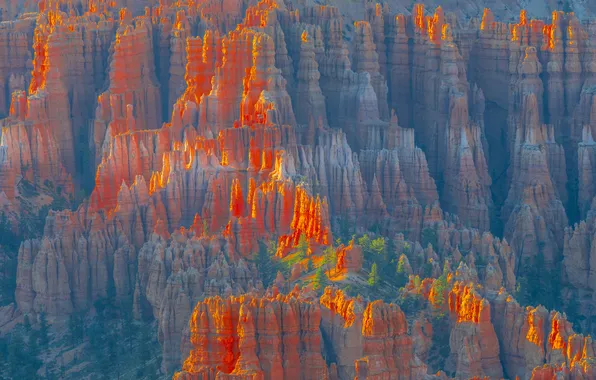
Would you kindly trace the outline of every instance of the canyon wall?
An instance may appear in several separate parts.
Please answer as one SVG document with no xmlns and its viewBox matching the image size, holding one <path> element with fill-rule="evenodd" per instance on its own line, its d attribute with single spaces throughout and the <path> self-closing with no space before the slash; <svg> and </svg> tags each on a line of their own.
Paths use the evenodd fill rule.
<svg viewBox="0 0 596 380">
<path fill-rule="evenodd" d="M 561 307 L 588 317 L 578 322 L 583 331 L 592 332 L 596 282 L 591 275 L 594 226 L 596 102 L 595 91 L 596 21 L 556 10 L 548 21 L 533 19 L 523 10 L 512 24 L 503 23 L 488 9 L 468 22 L 438 6 L 431 14 L 420 3 L 404 14 L 387 4 L 364 3 L 359 13 L 343 4 L 317 5 L 278 0 L 145 2 L 133 1 L 46 1 L 36 3 L 13 2 L 2 8 L 0 32 L 0 207 L 18 231 L 21 216 L 38 212 L 25 205 L 51 205 L 48 183 L 72 200 L 73 209 L 49 211 L 42 232 L 22 242 L 18 254 L 15 301 L 20 313 L 45 313 L 57 319 L 92 308 L 95 301 L 108 297 L 133 310 L 136 318 L 153 318 L 158 321 L 164 371 L 174 369 L 187 357 L 180 378 L 269 378 L 299 373 L 305 378 L 423 378 L 426 374 L 425 354 L 412 348 L 426 346 L 424 333 L 412 334 L 401 308 L 384 302 L 351 298 L 330 287 L 319 298 L 311 288 L 279 293 L 285 278 L 280 274 L 277 288 L 266 288 L 254 258 L 263 243 L 275 241 L 274 261 L 286 259 L 306 240 L 308 256 L 322 254 L 348 227 L 347 236 L 371 230 L 394 239 L 397 258 L 410 273 L 435 278 L 452 269 L 459 281 L 450 281 L 443 312 L 450 317 L 449 353 L 444 370 L 457 377 L 546 376 L 590 377 L 592 351 L 590 339 L 573 333 L 565 315 L 539 307 L 525 309 L 508 297 L 535 267 L 560 277 Z M 335 249 L 335 271 L 348 279 L 363 275 L 363 247 L 345 241 Z M 43 190 L 35 198 L 25 191 L 24 184 Z M 416 318 L 414 331 L 423 331 L 424 321 Z M 298 264 L 290 280 L 299 280 L 302 274 Z"/>
</svg>

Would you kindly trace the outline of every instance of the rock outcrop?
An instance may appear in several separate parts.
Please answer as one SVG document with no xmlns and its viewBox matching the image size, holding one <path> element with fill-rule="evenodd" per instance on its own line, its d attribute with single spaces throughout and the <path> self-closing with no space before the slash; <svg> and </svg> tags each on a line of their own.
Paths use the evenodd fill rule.
<svg viewBox="0 0 596 380">
<path fill-rule="evenodd" d="M 184 363 L 182 372 L 175 375 L 177 379 L 222 378 L 234 378 L 240 376 L 246 378 L 284 378 L 297 377 L 309 379 L 328 377 L 328 370 L 321 352 L 321 337 L 319 326 L 321 319 L 321 312 L 316 299 L 306 294 L 295 291 L 287 295 L 283 295 L 259 297 L 250 293 L 239 297 L 219 298 L 221 297 L 207 298 L 195 306 L 190 323 L 191 339 L 193 347 Z"/>
<path fill-rule="evenodd" d="M 5 14 L 3 11 L 3 20 L 8 20 L 1 23 L 0 32 L 0 48 L 2 51 L 2 59 L 0 65 L 0 82 L 2 90 L 0 93 L 0 115 L 4 117 L 8 116 L 11 102 L 11 95 L 13 91 L 26 89 L 30 80 L 32 53 L 30 49 L 32 45 L 35 25 L 35 17 L 29 17 L 16 19 L 16 17 L 4 18 Z"/>
<path fill-rule="evenodd" d="M 465 285 L 456 282 L 448 296 L 449 309 L 455 321 L 455 327 L 451 330 L 450 341 L 451 356 L 449 359 L 457 378 L 465 379 L 475 377 L 503 378 L 503 371 L 499 357 L 499 345 L 491 319 L 490 303 L 477 294 L 473 284 Z"/>
<path fill-rule="evenodd" d="M 572 326 L 561 313 L 553 311 L 549 313 L 543 306 L 522 308 L 507 292 L 500 292 L 493 302 L 494 315 L 493 319 L 502 352 L 502 358 L 504 370 L 509 377 L 536 378 L 543 371 L 549 371 L 547 366 L 556 367 L 563 367 L 582 378 L 593 373 L 593 365 L 587 364 L 593 356 L 592 338 L 574 333 Z"/>
<path fill-rule="evenodd" d="M 397 306 L 375 301 L 364 307 L 362 300 L 348 298 L 342 292 L 327 288 L 320 299 L 308 291 L 295 289 L 290 294 L 267 294 L 261 297 L 249 293 L 241 297 L 209 298 L 196 304 L 190 324 L 191 340 L 193 347 L 183 366 L 183 370 L 174 376 L 178 379 L 190 379 L 232 376 L 300 378 L 308 379 L 333 377 L 365 379 L 379 377 L 384 378 L 417 379 L 426 377 L 426 368 L 412 352 L 412 340 L 407 334 L 407 324 L 404 314 Z M 336 361 L 328 369 L 322 355 L 329 355 L 333 352 Z M 333 363 L 334 357 L 328 357 Z"/>
<path fill-rule="evenodd" d="M 125 10 L 121 15 L 121 20 L 116 35 L 109 70 L 109 89 L 99 96 L 92 128 L 90 142 L 96 165 L 100 162 L 110 138 L 119 134 L 139 130 L 156 129 L 161 126 L 162 120 L 161 109 L 161 98 L 158 86 L 152 49 L 153 41 L 151 22 L 148 18 L 134 18 Z"/>
<path fill-rule="evenodd" d="M 335 272 L 336 274 L 343 273 L 358 273 L 362 269 L 363 261 L 363 256 L 362 249 L 359 245 L 354 245 L 353 239 L 348 246 L 341 246 L 337 248 L 336 255 L 336 261 Z"/>
<path fill-rule="evenodd" d="M 187 358 L 179 379 L 327 378 L 332 379 L 425 379 L 428 367 L 435 369 L 437 329 L 430 324 L 434 313 L 448 313 L 449 354 L 444 369 L 453 377 L 589 378 L 594 374 L 592 341 L 574 332 L 565 315 L 539 306 L 523 308 L 509 295 L 538 262 L 553 276 L 561 275 L 561 300 L 571 319 L 588 334 L 595 304 L 593 279 L 596 179 L 596 24 L 579 14 L 554 12 L 549 21 L 531 19 L 525 10 L 513 24 L 497 21 L 504 12 L 485 10 L 482 18 L 464 22 L 460 16 L 474 7 L 465 0 L 457 10 L 449 3 L 427 14 L 422 4 L 416 4 L 409 15 L 393 13 L 388 4 L 336 2 L 318 6 L 302 1 L 254 0 L 160 1 L 65 1 L 1 2 L 0 33 L 0 209 L 16 232 L 30 214 L 56 206 L 46 193 L 28 197 L 23 186 L 52 187 L 77 206 L 74 210 L 48 211 L 44 226 L 19 246 L 15 304 L 1 312 L 11 318 L 43 311 L 56 319 L 92 309 L 95 301 L 110 296 L 122 307 L 131 307 L 136 318 L 157 320 L 163 371 L 177 370 L 182 358 Z M 323 252 L 335 252 L 334 286 L 364 285 L 371 262 L 349 236 L 369 231 L 392 239 L 383 264 L 397 266 L 410 280 L 401 291 L 387 283 L 374 297 L 413 296 L 422 306 L 407 316 L 398 305 L 355 297 L 330 286 L 319 296 L 314 285 L 279 293 L 309 282 Z M 308 260 L 288 264 L 283 273 L 265 273 L 255 256 L 267 244 L 268 260 L 285 262 L 306 239 Z M 333 243 L 339 230 L 344 243 Z"/>
</svg>

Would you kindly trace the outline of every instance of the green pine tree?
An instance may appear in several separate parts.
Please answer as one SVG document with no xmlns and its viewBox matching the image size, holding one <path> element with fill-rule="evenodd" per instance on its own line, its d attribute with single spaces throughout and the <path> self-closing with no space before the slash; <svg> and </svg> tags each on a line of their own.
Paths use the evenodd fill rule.
<svg viewBox="0 0 596 380">
<path fill-rule="evenodd" d="M 107 342 L 107 358 L 109 362 L 108 368 L 109 373 L 108 378 L 116 374 L 119 379 L 120 365 L 120 356 L 118 350 L 118 345 L 116 333 L 113 329 L 108 335 Z"/>
<path fill-rule="evenodd" d="M 151 354 L 150 347 L 151 337 L 150 326 L 145 325 L 140 329 L 139 350 L 139 358 L 142 363 L 145 363 L 151 359 Z"/>
<path fill-rule="evenodd" d="M 431 278 L 432 276 L 433 267 L 431 259 L 430 259 L 423 265 L 422 269 L 424 278 Z"/>
<path fill-rule="evenodd" d="M 430 244 L 436 252 L 437 249 L 438 243 L 438 241 L 437 232 L 435 228 L 431 228 L 427 227 L 422 230 L 421 237 L 421 244 L 423 248 L 425 248 Z"/>
<path fill-rule="evenodd" d="M 403 254 L 407 256 L 409 259 L 412 250 L 411 247 L 411 245 L 407 242 L 405 242 L 403 246 Z"/>
<path fill-rule="evenodd" d="M 301 260 L 305 258 L 308 252 L 309 245 L 305 234 L 303 232 L 300 236 L 299 241 L 296 247 L 297 258 Z"/>
<path fill-rule="evenodd" d="M 203 236 L 208 236 L 209 234 L 209 230 L 207 222 L 204 219 L 202 229 Z"/>
<path fill-rule="evenodd" d="M 9 373 L 13 379 L 20 379 L 18 378 L 29 379 L 34 375 L 41 366 L 42 362 L 37 358 L 37 352 L 32 352 L 31 346 L 25 344 L 23 336 L 22 326 L 17 326 L 10 335 L 6 358 L 5 357 Z"/>
<path fill-rule="evenodd" d="M 336 265 L 337 258 L 335 250 L 332 246 L 330 246 L 325 249 L 324 254 L 324 264 L 329 276 L 331 273 L 331 269 L 335 267 Z"/>
<path fill-rule="evenodd" d="M 46 348 L 48 346 L 49 342 L 49 326 L 47 320 L 46 313 L 43 311 L 41 311 L 39 317 L 40 328 L 39 331 L 39 343 L 42 348 Z"/>
<path fill-rule="evenodd" d="M 572 322 L 575 330 L 577 331 L 581 331 L 580 329 L 581 325 L 580 324 L 581 320 L 586 319 L 580 315 L 580 306 L 574 293 L 570 298 L 565 311 L 568 317 L 568 320 Z"/>
<path fill-rule="evenodd" d="M 408 275 L 406 272 L 405 263 L 406 257 L 403 253 L 399 259 L 397 265 L 396 276 L 395 278 L 396 286 L 401 288 L 402 287 L 406 285 L 408 281 Z"/>
<path fill-rule="evenodd" d="M 132 313 L 128 311 L 124 313 L 123 324 L 123 330 L 125 337 L 129 344 L 129 352 L 133 352 L 133 339 L 137 333 L 137 326 L 134 321 Z"/>
<path fill-rule="evenodd" d="M 442 307 L 445 301 L 444 296 L 445 289 L 447 288 L 447 278 L 445 273 L 444 273 L 434 281 L 432 287 L 436 296 L 435 296 L 434 300 L 437 307 Z"/>
<path fill-rule="evenodd" d="M 22 365 L 27 359 L 26 354 L 24 351 L 25 344 L 21 333 L 18 328 L 14 330 L 10 337 L 10 341 L 8 347 L 8 354 L 6 359 L 8 364 L 9 373 L 16 378 L 22 376 L 23 370 Z"/>
<path fill-rule="evenodd" d="M 385 255 L 385 240 L 382 236 L 371 241 L 370 248 L 371 251 L 375 258 L 376 259 L 383 259 Z"/>
<path fill-rule="evenodd" d="M 338 245 L 342 243 L 342 241 L 347 241 L 349 238 L 349 226 L 344 217 L 340 218 L 338 222 L 339 226 L 339 236 L 337 240 Z"/>
<path fill-rule="evenodd" d="M 315 275 L 313 281 L 313 289 L 318 290 L 325 286 L 327 279 L 323 269 L 323 266 L 321 266 L 316 270 Z"/>
<path fill-rule="evenodd" d="M 362 248 L 365 258 L 369 258 L 372 252 L 371 251 L 371 240 L 367 234 L 364 234 L 363 236 L 358 239 L 358 243 Z"/>
<path fill-rule="evenodd" d="M 30 321 L 29 315 L 27 313 L 24 317 L 24 321 L 23 323 L 25 331 L 28 335 L 31 332 L 32 328 Z"/>
<path fill-rule="evenodd" d="M 529 283 L 527 277 L 523 276 L 517 278 L 515 293 L 515 299 L 523 306 L 528 305 L 531 299 L 531 296 L 529 292 Z"/>
<path fill-rule="evenodd" d="M 84 336 L 84 320 L 83 316 L 77 313 L 72 313 L 69 317 L 68 326 L 69 332 L 69 336 L 71 344 L 78 344 L 83 340 Z"/>
<path fill-rule="evenodd" d="M 376 263 L 373 263 L 369 275 L 368 280 L 368 284 L 371 288 L 375 288 L 378 286 L 379 280 L 378 272 Z"/>
<path fill-rule="evenodd" d="M 277 271 L 275 264 L 272 259 L 269 246 L 276 244 L 274 242 L 266 243 L 261 241 L 259 244 L 259 249 L 257 253 L 255 259 L 257 268 L 261 276 L 263 283 L 264 287 L 269 287 L 275 278 Z"/>
<path fill-rule="evenodd" d="M 45 379 L 48 380 L 56 380 L 60 378 L 59 375 L 59 368 L 58 370 L 57 365 L 56 361 L 51 361 L 45 365 Z"/>
<path fill-rule="evenodd" d="M 387 239 L 386 241 L 385 248 L 384 267 L 386 268 L 387 272 L 391 271 L 391 264 L 395 264 L 396 254 L 396 247 L 395 243 L 393 239 Z"/>
</svg>

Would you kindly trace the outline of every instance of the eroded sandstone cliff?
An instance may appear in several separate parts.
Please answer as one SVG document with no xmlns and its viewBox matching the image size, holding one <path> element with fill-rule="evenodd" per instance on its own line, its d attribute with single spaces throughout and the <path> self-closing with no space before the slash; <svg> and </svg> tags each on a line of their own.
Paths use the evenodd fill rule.
<svg viewBox="0 0 596 380">
<path fill-rule="evenodd" d="M 595 305 L 593 263 L 596 107 L 595 86 L 596 23 L 556 10 L 548 21 L 533 19 L 523 10 L 514 23 L 504 23 L 488 9 L 468 22 L 439 7 L 430 12 L 418 3 L 407 13 L 392 4 L 365 3 L 358 12 L 342 3 L 323 5 L 278 0 L 145 2 L 135 1 L 45 1 L 36 3 L 8 2 L 0 19 L 0 61 L 0 207 L 18 231 L 20 216 L 33 212 L 26 203 L 52 204 L 45 193 L 34 199 L 23 190 L 23 182 L 39 189 L 53 185 L 79 205 L 73 210 L 49 211 L 41 235 L 21 242 L 16 273 L 16 314 L 43 312 L 56 319 L 92 309 L 95 301 L 108 297 L 133 310 L 136 318 L 157 319 L 164 371 L 184 367 L 178 378 L 375 378 L 425 378 L 428 368 L 444 370 L 454 377 L 591 378 L 593 350 L 589 337 L 574 333 L 565 315 L 540 306 L 522 307 L 511 297 L 537 268 L 560 281 L 558 307 L 586 317 L 573 321 L 588 334 Z M 319 296 L 314 286 L 289 291 L 294 285 L 312 282 L 319 260 L 335 259 L 323 276 L 341 285 L 362 283 L 371 270 L 370 247 L 362 246 L 350 235 L 368 231 L 391 238 L 393 250 L 385 264 L 400 266 L 409 280 L 402 292 L 424 298 L 429 310 L 411 316 L 389 303 L 348 296 L 332 287 Z M 449 350 L 440 369 L 431 350 L 440 334 L 429 324 L 435 313 L 447 315 Z M 268 254 L 274 262 L 292 261 L 292 268 L 267 282 L 256 256 L 269 241 L 276 245 Z M 386 286 L 378 297 L 397 297 L 397 288 Z"/>
</svg>

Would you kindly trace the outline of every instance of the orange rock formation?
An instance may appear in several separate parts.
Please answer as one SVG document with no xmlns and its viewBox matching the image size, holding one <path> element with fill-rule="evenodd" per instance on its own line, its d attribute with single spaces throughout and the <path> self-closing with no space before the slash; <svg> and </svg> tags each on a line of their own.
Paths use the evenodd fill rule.
<svg viewBox="0 0 596 380">
<path fill-rule="evenodd" d="M 306 378 L 423 378 L 427 372 L 422 360 L 432 334 L 425 321 L 415 321 L 413 338 L 408 334 L 405 314 L 395 305 L 349 297 L 331 287 L 319 298 L 305 290 L 279 296 L 277 289 L 264 290 L 252 258 L 263 241 L 276 241 L 278 259 L 290 253 L 304 234 L 313 253 L 332 243 L 332 228 L 345 222 L 356 233 L 371 227 L 394 240 L 411 280 L 404 290 L 436 306 L 443 295 L 450 314 L 450 354 L 445 368 L 457 377 L 548 377 L 589 378 L 593 375 L 591 339 L 574 333 L 564 315 L 540 307 L 524 309 L 507 295 L 535 262 L 544 259 L 545 270 L 562 270 L 562 296 L 565 306 L 577 298 L 581 315 L 593 309 L 594 197 L 596 193 L 596 94 L 596 22 L 580 22 L 578 15 L 554 12 L 550 21 L 535 20 L 523 9 L 516 23 L 507 24 L 489 10 L 466 24 L 442 7 L 427 15 L 423 4 L 415 4 L 411 15 L 394 14 L 388 5 L 368 3 L 357 12 L 343 5 L 309 5 L 299 1 L 65 1 L 47 0 L 39 2 L 1 2 L 0 42 L 0 209 L 16 221 L 26 210 L 22 180 L 38 189 L 48 181 L 73 198 L 87 188 L 91 194 L 73 211 L 48 212 L 42 237 L 24 241 L 19 249 L 15 299 L 19 312 L 63 317 L 71 312 L 88 310 L 113 284 L 118 301 L 133 296 L 135 316 L 157 318 L 165 370 L 173 369 L 190 352 L 179 378 L 285 378 L 299 374 Z M 338 247 L 336 273 L 358 273 L 363 267 L 362 249 L 352 243 Z M 445 265 L 450 275 L 446 294 L 436 294 L 433 280 L 418 278 L 426 269 L 436 279 Z M 303 278 L 303 268 L 296 266 L 290 281 Z M 333 365 L 326 365 L 327 351 L 335 354 Z M 185 339 L 187 319 L 191 318 L 190 340 Z M 502 240 L 486 231 L 498 231 L 503 223 Z M 278 288 L 286 284 L 282 274 L 275 282 Z"/>
</svg>

